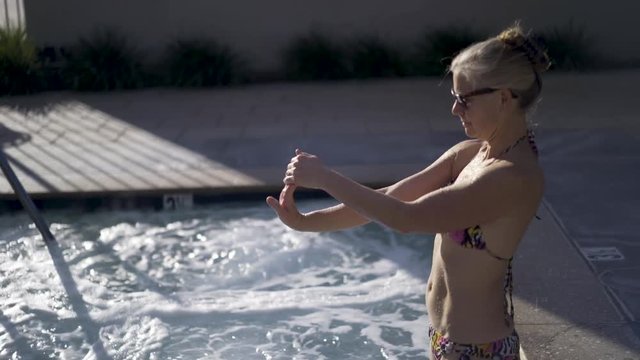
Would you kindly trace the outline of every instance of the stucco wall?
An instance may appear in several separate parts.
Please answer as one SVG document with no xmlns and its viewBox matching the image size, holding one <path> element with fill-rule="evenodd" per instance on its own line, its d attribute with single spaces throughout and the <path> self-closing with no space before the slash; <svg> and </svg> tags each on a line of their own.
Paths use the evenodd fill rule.
<svg viewBox="0 0 640 360">
<path fill-rule="evenodd" d="M 24 23 L 24 4 L 23 0 L 2 0 L 0 3 L 0 26 L 5 27 L 23 27 Z"/>
<path fill-rule="evenodd" d="M 410 44 L 426 28 L 456 24 L 462 24 L 493 34 L 517 19 L 521 19 L 526 27 L 540 29 L 566 25 L 570 21 L 586 30 L 592 37 L 598 48 L 616 58 L 640 58 L 640 36 L 635 27 L 640 9 L 640 0 L 610 0 L 605 3 L 580 0 L 548 0 L 526 1 L 500 0 L 475 1 L 463 0 L 454 1 L 432 0 L 325 0 L 321 1 L 303 0 L 236 0 L 230 1 L 190 0 L 25 0 L 25 14 L 28 32 L 37 43 L 57 46 L 67 44 L 88 33 L 97 26 L 114 27 L 128 34 L 139 47 L 149 52 L 160 49 L 168 40 L 195 35 L 213 37 L 229 44 L 247 57 L 256 69 L 271 69 L 277 66 L 281 49 L 292 37 L 316 29 L 340 37 L 347 37 L 375 33 L 398 44 Z"/>
</svg>

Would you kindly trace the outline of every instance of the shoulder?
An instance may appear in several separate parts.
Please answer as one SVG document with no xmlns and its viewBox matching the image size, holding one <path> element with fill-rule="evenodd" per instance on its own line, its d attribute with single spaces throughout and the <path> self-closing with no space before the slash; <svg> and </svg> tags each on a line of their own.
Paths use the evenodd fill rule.
<svg viewBox="0 0 640 360">
<path fill-rule="evenodd" d="M 450 152 L 459 153 L 472 152 L 476 152 L 479 150 L 483 143 L 483 141 L 476 139 L 468 139 L 470 140 L 465 140 L 458 143 L 453 146 L 449 149 Z"/>
<path fill-rule="evenodd" d="M 452 179 L 457 178 L 460 173 L 469 163 L 480 150 L 483 144 L 483 141 L 475 139 L 472 139 L 459 142 L 448 150 L 449 155 L 452 160 Z"/>
</svg>

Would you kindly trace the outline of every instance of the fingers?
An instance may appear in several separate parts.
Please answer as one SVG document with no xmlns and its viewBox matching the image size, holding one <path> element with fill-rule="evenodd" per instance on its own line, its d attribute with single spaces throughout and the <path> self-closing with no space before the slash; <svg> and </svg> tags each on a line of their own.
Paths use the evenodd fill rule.
<svg viewBox="0 0 640 360">
<path fill-rule="evenodd" d="M 312 168 L 317 167 L 318 158 L 315 156 L 304 152 L 297 147 L 295 150 L 295 156 L 291 158 L 290 162 L 288 163 L 283 181 L 284 185 L 292 185 L 296 183 L 296 178 L 301 176 L 299 170 L 309 168 L 314 169 Z"/>
<path fill-rule="evenodd" d="M 294 194 L 296 187 L 295 185 L 285 185 L 281 191 L 278 199 L 272 196 L 268 196 L 266 199 L 266 203 L 275 211 L 281 219 L 284 218 L 287 213 L 294 213 L 298 212 L 295 202 L 294 198 Z"/>
<path fill-rule="evenodd" d="M 272 196 L 268 196 L 266 199 L 267 204 L 280 215 L 283 211 L 287 211 L 290 209 L 296 209 L 294 195 L 296 186 L 295 183 L 295 170 L 300 161 L 300 156 L 311 156 L 298 148 L 295 148 L 295 157 L 292 157 L 287 167 L 283 181 L 285 185 L 280 194 L 278 199 Z"/>
<path fill-rule="evenodd" d="M 316 157 L 299 149 L 296 149 L 295 152 L 296 155 L 290 159 L 290 161 L 287 166 L 287 170 L 293 167 L 300 162 L 300 158 L 301 156 L 308 157 Z"/>
<path fill-rule="evenodd" d="M 291 187 L 293 186 L 291 185 L 285 185 L 281 191 L 279 197 L 279 205 L 286 209 L 287 207 L 286 201 L 285 199 L 287 190 Z"/>
<path fill-rule="evenodd" d="M 285 197 L 291 195 L 295 190 L 295 185 L 285 185 L 281 191 L 280 196 L 280 201 L 282 202 Z"/>
<path fill-rule="evenodd" d="M 302 156 L 300 155 L 307 156 L 313 156 L 310 154 L 305 152 L 298 148 L 296 148 L 295 152 L 296 156 Z"/>
<path fill-rule="evenodd" d="M 296 207 L 295 205 L 294 194 L 296 187 L 295 185 L 285 185 L 285 186 L 281 192 L 280 197 L 280 205 L 287 209 L 295 209 Z"/>
<path fill-rule="evenodd" d="M 280 206 L 277 199 L 276 199 L 272 196 L 268 196 L 266 199 L 266 203 L 275 211 L 279 214 L 280 210 Z"/>
<path fill-rule="evenodd" d="M 295 165 L 292 161 L 287 167 L 283 181 L 284 184 L 293 184 L 294 182 L 294 177 Z M 283 193 L 285 191 L 286 187 L 283 189 Z"/>
<path fill-rule="evenodd" d="M 288 187 L 290 187 L 290 185 L 285 185 L 281 191 L 279 197 L 279 203 L 282 207 L 284 203 L 285 193 Z"/>
</svg>

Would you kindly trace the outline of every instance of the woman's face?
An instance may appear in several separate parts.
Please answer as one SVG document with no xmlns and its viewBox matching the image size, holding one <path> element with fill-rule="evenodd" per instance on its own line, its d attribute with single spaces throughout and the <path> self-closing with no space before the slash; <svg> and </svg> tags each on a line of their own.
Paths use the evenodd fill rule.
<svg viewBox="0 0 640 360">
<path fill-rule="evenodd" d="M 460 120 L 467 136 L 484 140 L 489 139 L 496 129 L 498 124 L 499 116 L 501 93 L 498 89 L 484 88 L 475 88 L 472 83 L 464 76 L 454 73 L 452 95 L 454 95 L 454 103 L 451 111 L 453 115 L 457 116 Z"/>
</svg>

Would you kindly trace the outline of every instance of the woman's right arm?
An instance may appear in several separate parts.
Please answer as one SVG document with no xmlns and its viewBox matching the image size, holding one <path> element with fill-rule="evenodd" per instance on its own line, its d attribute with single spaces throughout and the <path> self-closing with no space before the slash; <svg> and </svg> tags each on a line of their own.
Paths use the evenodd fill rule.
<svg viewBox="0 0 640 360">
<path fill-rule="evenodd" d="M 366 224 L 370 221 L 351 209 L 342 204 L 301 214 L 297 209 L 294 198 L 295 186 L 286 185 L 281 192 L 279 201 L 271 196 L 267 198 L 268 205 L 275 210 L 279 218 L 284 224 L 295 230 L 314 232 L 342 230 Z M 386 188 L 378 190 L 384 192 Z"/>
<path fill-rule="evenodd" d="M 296 207 L 294 198 L 295 186 L 285 186 L 281 192 L 279 201 L 272 197 L 267 197 L 267 202 L 276 212 L 283 223 L 293 229 L 300 231 L 313 231 L 313 232 L 342 230 L 366 224 L 371 221 L 343 204 L 338 205 L 301 214 Z M 428 167 L 421 171 L 397 182 L 390 186 L 376 190 L 390 196 L 405 201 L 413 201 L 426 194 L 450 183 L 457 175 L 460 167 L 455 163 L 459 163 L 460 157 L 468 158 L 469 147 L 478 147 L 469 141 L 465 141 L 456 145 L 447 151 L 438 159 Z M 462 162 L 469 162 L 466 158 Z"/>
</svg>

